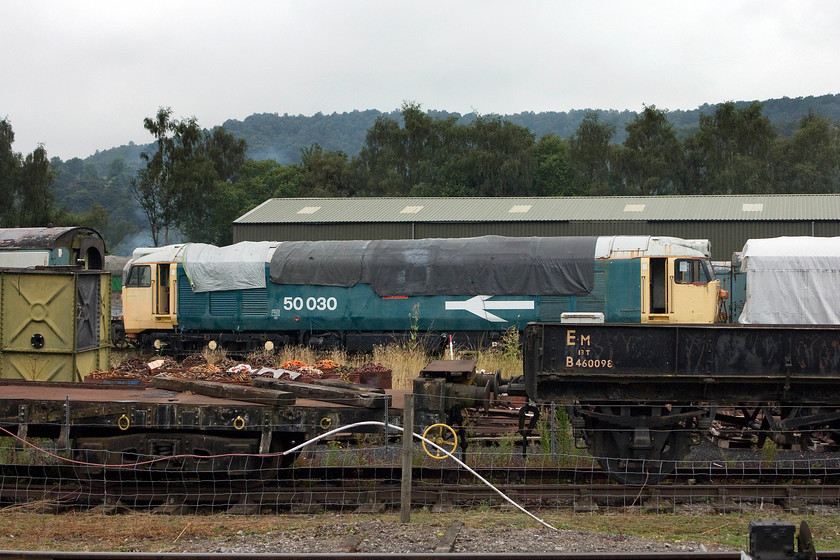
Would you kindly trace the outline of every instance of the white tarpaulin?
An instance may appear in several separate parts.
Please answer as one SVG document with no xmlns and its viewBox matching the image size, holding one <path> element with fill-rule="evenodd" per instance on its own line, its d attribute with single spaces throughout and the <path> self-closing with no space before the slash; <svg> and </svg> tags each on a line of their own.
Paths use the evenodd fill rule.
<svg viewBox="0 0 840 560">
<path fill-rule="evenodd" d="M 780 237 L 767 239 L 752 239 L 746 243 L 743 250 L 741 270 L 746 272 L 746 298 L 739 322 L 745 324 L 802 324 L 817 325 L 840 324 L 840 237 Z"/>
<path fill-rule="evenodd" d="M 278 244 L 277 242 L 241 242 L 220 248 L 210 244 L 192 243 L 162 247 L 158 249 L 144 249 L 135 251 L 135 256 L 128 266 L 135 264 L 152 263 L 178 262 L 182 263 L 194 292 L 218 291 L 257 288 L 266 288 L 266 263 L 270 261 L 273 252 Z"/>
</svg>

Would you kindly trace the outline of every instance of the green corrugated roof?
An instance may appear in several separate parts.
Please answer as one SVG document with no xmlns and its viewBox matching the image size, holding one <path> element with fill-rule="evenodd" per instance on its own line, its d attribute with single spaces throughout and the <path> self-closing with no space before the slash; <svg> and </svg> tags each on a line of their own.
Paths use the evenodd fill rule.
<svg viewBox="0 0 840 560">
<path fill-rule="evenodd" d="M 722 221 L 840 220 L 840 195 L 735 195 L 701 196 L 612 197 L 398 198 L 271 198 L 234 221 L 239 224 L 280 223 L 414 222 L 480 222 L 513 221 Z"/>
</svg>

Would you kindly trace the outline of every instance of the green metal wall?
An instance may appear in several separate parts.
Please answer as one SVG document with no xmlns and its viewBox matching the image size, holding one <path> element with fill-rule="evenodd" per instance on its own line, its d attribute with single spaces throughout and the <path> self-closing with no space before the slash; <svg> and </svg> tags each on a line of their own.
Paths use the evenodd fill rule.
<svg viewBox="0 0 840 560">
<path fill-rule="evenodd" d="M 80 381 L 92 371 L 110 368 L 110 273 L 54 269 L 39 270 L 5 269 L 0 271 L 0 378 L 45 381 Z"/>
</svg>

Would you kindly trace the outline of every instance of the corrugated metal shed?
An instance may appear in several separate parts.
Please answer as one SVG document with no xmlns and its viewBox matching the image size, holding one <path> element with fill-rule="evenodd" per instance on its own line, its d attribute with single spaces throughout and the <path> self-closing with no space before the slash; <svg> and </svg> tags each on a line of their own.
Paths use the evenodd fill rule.
<svg viewBox="0 0 840 560">
<path fill-rule="evenodd" d="M 411 222 L 420 223 L 438 222 L 539 221 L 698 221 L 835 220 L 840 216 L 840 195 L 723 195 L 717 196 L 599 197 L 467 198 L 308 198 L 270 199 L 237 219 L 234 224 L 285 223 Z"/>
<path fill-rule="evenodd" d="M 407 239 L 461 237 L 488 235 L 518 236 L 661 235 L 710 240 L 714 259 L 727 260 L 751 238 L 803 235 L 840 236 L 840 195 L 732 195 L 724 196 L 497 198 L 321 198 L 271 199 L 234 221 L 233 241 L 275 241 L 349 239 Z"/>
</svg>

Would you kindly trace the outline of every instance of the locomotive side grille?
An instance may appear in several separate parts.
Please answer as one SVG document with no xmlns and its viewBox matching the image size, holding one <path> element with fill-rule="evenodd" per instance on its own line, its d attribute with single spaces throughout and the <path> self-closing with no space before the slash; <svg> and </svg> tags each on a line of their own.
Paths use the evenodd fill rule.
<svg viewBox="0 0 840 560">
<path fill-rule="evenodd" d="M 219 292 L 210 292 L 209 309 L 211 315 L 216 316 L 236 316 L 238 307 L 236 295 L 238 293 L 234 291 L 223 291 Z"/>
<path fill-rule="evenodd" d="M 605 307 L 606 291 L 606 277 L 605 270 L 600 267 L 596 267 L 594 273 L 594 286 L 592 292 L 586 297 L 579 299 L 579 303 L 576 311 L 581 312 L 603 312 Z"/>
<path fill-rule="evenodd" d="M 544 296 L 540 298 L 540 315 L 539 320 L 549 322 L 559 322 L 561 319 L 561 314 L 566 311 L 568 311 L 568 299 L 570 298 L 559 296 Z"/>
<path fill-rule="evenodd" d="M 179 313 L 190 316 L 200 316 L 205 312 L 207 305 L 207 293 L 194 293 L 185 277 L 181 277 L 178 283 L 178 303 Z"/>
<path fill-rule="evenodd" d="M 268 312 L 267 291 L 265 288 L 255 288 L 257 289 L 245 290 L 242 293 L 242 316 L 266 316 Z"/>
</svg>

